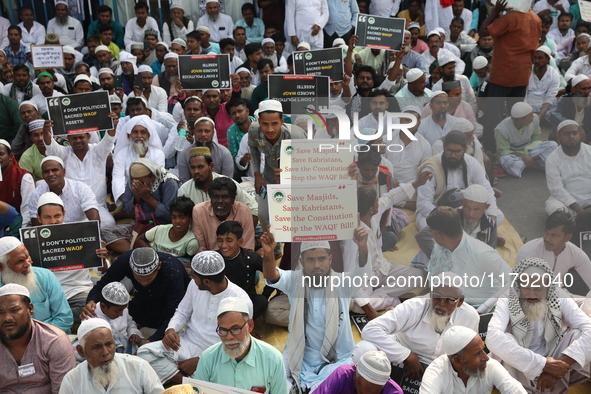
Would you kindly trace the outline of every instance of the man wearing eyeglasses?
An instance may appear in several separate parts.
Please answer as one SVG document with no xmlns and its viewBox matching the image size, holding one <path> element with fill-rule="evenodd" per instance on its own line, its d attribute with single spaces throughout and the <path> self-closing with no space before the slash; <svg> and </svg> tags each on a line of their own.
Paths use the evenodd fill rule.
<svg viewBox="0 0 591 394">
<path fill-rule="evenodd" d="M 191 274 L 192 280 L 184 297 L 180 302 L 174 315 L 169 324 L 162 341 L 147 344 L 138 349 L 138 356 L 149 362 L 163 383 L 181 384 L 183 376 L 192 376 L 196 369 L 203 351 L 220 341 L 220 337 L 216 331 L 217 325 L 216 319 L 219 306 L 222 300 L 229 297 L 237 297 L 245 301 L 248 307 L 249 316 L 253 315 L 253 305 L 247 293 L 237 285 L 229 281 L 224 275 L 225 265 L 223 257 L 215 251 L 204 251 L 194 256 L 191 263 L 192 270 Z M 237 327 L 229 326 L 230 330 Z"/>
<path fill-rule="evenodd" d="M 454 326 L 462 326 L 478 330 L 479 316 L 475 309 L 464 302 L 463 278 L 451 272 L 444 272 L 431 280 L 432 285 L 430 295 L 413 298 L 402 303 L 395 308 L 372 320 L 366 325 L 361 333 L 363 340 L 359 342 L 353 352 L 353 359 L 356 363 L 365 352 L 379 350 L 385 352 L 390 362 L 401 367 L 406 367 L 405 377 L 412 379 L 419 379 L 425 370 L 421 364 L 429 364 L 443 353 L 441 338 L 442 334 Z"/>
<path fill-rule="evenodd" d="M 247 304 L 243 299 L 236 297 L 228 297 L 221 301 L 217 313 L 217 334 L 222 342 L 213 345 L 202 353 L 194 379 L 196 379 L 256 392 L 276 393 L 280 394 L 287 393 L 287 382 L 282 354 L 272 346 L 251 336 L 254 325 L 254 321 L 251 317 Z"/>
</svg>

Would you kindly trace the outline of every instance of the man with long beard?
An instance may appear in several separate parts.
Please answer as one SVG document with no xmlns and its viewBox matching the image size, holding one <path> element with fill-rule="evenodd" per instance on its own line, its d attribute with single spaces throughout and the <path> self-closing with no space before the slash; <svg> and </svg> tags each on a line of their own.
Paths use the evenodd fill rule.
<svg viewBox="0 0 591 394">
<path fill-rule="evenodd" d="M 32 260 L 26 247 L 16 237 L 6 236 L 0 239 L 0 287 L 9 284 L 17 284 L 25 287 L 30 293 L 30 300 L 34 307 L 33 318 L 42 322 L 54 325 L 68 333 L 73 323 L 72 313 L 59 281 L 52 272 L 44 268 L 32 266 Z"/>
<path fill-rule="evenodd" d="M 431 115 L 423 118 L 419 127 L 418 132 L 421 135 L 432 145 L 440 138 L 448 134 L 452 129 L 457 118 L 448 114 L 447 111 L 449 105 L 448 96 L 445 92 L 440 90 L 432 93 L 429 105 L 431 111 Z"/>
<path fill-rule="evenodd" d="M 548 390 L 553 393 L 567 392 L 568 387 L 588 379 L 591 348 L 591 318 L 582 311 L 568 293 L 557 286 L 555 273 L 544 260 L 537 258 L 526 258 L 518 263 L 511 274 L 514 279 L 507 296 L 499 299 L 488 327 L 487 345 L 495 358 L 502 360 L 503 367 L 527 389 L 543 391 Z"/>
<path fill-rule="evenodd" d="M 582 136 L 582 141 L 587 142 L 591 141 L 591 80 L 586 75 L 580 74 L 571 79 L 572 92 L 561 97 L 558 100 L 548 111 L 545 116 L 546 120 L 556 127 L 562 122 L 568 120 L 573 120 L 583 127 L 584 132 Z M 550 134 L 551 138 L 554 133 L 554 131 Z"/>
<path fill-rule="evenodd" d="M 68 0 L 57 0 L 55 3 L 55 8 L 56 16 L 47 23 L 47 34 L 56 34 L 59 38 L 60 44 L 64 45 L 68 45 L 78 50 L 80 50 L 84 45 L 84 32 L 80 21 L 68 15 Z"/>
<path fill-rule="evenodd" d="M 461 277 L 451 272 L 444 272 L 431 281 L 432 284 L 430 294 L 408 300 L 371 321 L 366 325 L 361 333 L 363 340 L 357 344 L 353 354 L 353 359 L 356 363 L 365 352 L 380 350 L 385 352 L 388 358 L 393 364 L 405 367 L 407 371 L 406 376 L 412 379 L 420 378 L 424 371 L 421 363 L 429 364 L 444 352 L 439 345 L 440 337 L 452 328 L 459 325 L 476 330 L 480 319 L 475 309 L 464 302 L 464 294 Z"/>
<path fill-rule="evenodd" d="M 196 379 L 238 388 L 245 390 L 264 389 L 270 393 L 287 393 L 287 381 L 285 375 L 285 370 L 281 353 L 272 346 L 251 336 L 255 321 L 251 318 L 247 303 L 239 297 L 228 297 L 221 301 L 217 313 L 217 333 L 222 342 L 213 345 L 202 353 L 195 375 Z"/>
<path fill-rule="evenodd" d="M 522 385 L 508 373 L 498 361 L 490 358 L 484 350 L 484 343 L 479 334 L 472 329 L 460 326 L 454 326 L 441 336 L 442 348 L 445 353 L 433 361 L 425 371 L 420 388 L 421 394 L 466 393 L 482 393 L 491 392 L 494 386 L 503 394 L 524 394 L 527 392 Z"/>
<path fill-rule="evenodd" d="M 32 318 L 34 311 L 29 290 L 21 285 L 9 284 L 0 288 L 0 391 L 13 393 L 32 392 L 46 392 L 57 393 L 63 378 L 76 364 L 75 358 L 68 337 L 59 329 L 51 325 Z"/>
<path fill-rule="evenodd" d="M 164 389 L 156 374 L 147 362 L 136 356 L 115 353 L 115 340 L 109 323 L 99 318 L 92 318 L 82 322 L 78 330 L 79 345 L 76 346 L 77 352 L 87 360 L 66 374 L 58 393 L 65 394 L 84 392 L 89 394 L 109 392 L 160 394 Z"/>
</svg>

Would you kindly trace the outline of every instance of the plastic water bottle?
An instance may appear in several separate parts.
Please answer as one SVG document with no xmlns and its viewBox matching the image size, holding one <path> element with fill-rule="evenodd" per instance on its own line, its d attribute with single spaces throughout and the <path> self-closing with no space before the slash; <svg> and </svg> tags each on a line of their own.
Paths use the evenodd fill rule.
<svg viewBox="0 0 591 394">
<path fill-rule="evenodd" d="M 187 134 L 185 129 L 179 129 L 178 134 L 177 141 L 175 147 L 176 151 L 181 151 L 185 148 L 187 140 L 186 139 Z"/>
</svg>

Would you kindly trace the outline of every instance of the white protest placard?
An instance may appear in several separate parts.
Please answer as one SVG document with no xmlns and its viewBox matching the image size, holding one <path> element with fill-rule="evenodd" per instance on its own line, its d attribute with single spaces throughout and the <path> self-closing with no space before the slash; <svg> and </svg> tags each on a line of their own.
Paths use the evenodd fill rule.
<svg viewBox="0 0 591 394">
<path fill-rule="evenodd" d="M 582 19 L 588 22 L 591 22 L 591 1 L 583 0 L 579 0 L 578 2 L 580 9 L 581 19 Z"/>
<path fill-rule="evenodd" d="M 59 45 L 31 45 L 31 53 L 34 69 L 40 69 L 51 68 L 55 69 L 64 67 L 63 50 L 63 46 Z"/>
<path fill-rule="evenodd" d="M 330 182 L 343 181 L 350 179 L 348 175 L 348 168 L 354 161 L 354 152 L 349 141 L 313 139 L 314 140 L 297 139 L 295 140 L 283 140 L 281 144 L 281 150 L 280 163 L 282 171 L 281 174 L 281 184 L 290 184 L 299 183 L 314 184 Z"/>
<path fill-rule="evenodd" d="M 271 229 L 276 242 L 330 241 L 335 240 L 353 239 L 354 230 L 358 226 L 357 212 L 357 186 L 355 181 L 347 181 L 318 184 L 267 184 L 267 192 Z"/>
<path fill-rule="evenodd" d="M 252 394 L 253 391 L 246 390 L 223 385 L 199 380 L 186 377 L 183 377 L 182 382 L 184 384 L 189 384 L 194 388 L 196 393 L 207 394 Z M 259 389 L 263 389 L 266 387 L 260 387 Z M 263 391 L 255 391 L 258 392 L 265 392 Z"/>
</svg>

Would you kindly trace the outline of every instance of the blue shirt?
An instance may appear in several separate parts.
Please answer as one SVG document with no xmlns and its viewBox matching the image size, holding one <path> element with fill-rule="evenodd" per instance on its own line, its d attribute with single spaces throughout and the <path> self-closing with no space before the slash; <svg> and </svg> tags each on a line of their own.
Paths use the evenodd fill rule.
<svg viewBox="0 0 591 394">
<path fill-rule="evenodd" d="M 11 46 L 10 45 L 5 48 L 3 48 L 9 63 L 13 66 L 26 63 L 27 60 L 25 47 L 21 44 L 19 48 L 19 51 L 15 54 L 12 50 Z"/>
<path fill-rule="evenodd" d="M 207 48 L 201 47 L 202 51 L 202 54 L 214 53 L 215 54 L 220 54 L 220 48 L 218 43 L 210 42 L 210 47 Z"/>
<path fill-rule="evenodd" d="M 151 67 L 153 71 L 153 75 L 155 76 L 163 72 L 162 67 L 163 64 L 158 60 L 157 60 L 152 63 Z"/>
<path fill-rule="evenodd" d="M 353 0 L 328 0 L 329 17 L 327 23 L 324 28 L 324 30 L 330 37 L 336 32 L 338 36 L 342 36 L 349 32 L 356 23 L 357 16 L 359 12 L 357 1 Z"/>
<path fill-rule="evenodd" d="M 122 25 L 118 22 L 112 19 L 109 24 L 113 28 L 112 33 L 112 41 L 120 48 L 125 48 L 124 41 L 124 30 Z M 99 35 L 99 20 L 95 20 L 89 25 L 87 37 L 90 37 L 95 35 Z"/>
<path fill-rule="evenodd" d="M 0 238 L 4 236 L 4 232 L 5 228 L 11 224 L 18 215 L 18 213 L 15 208 L 9 205 L 9 209 L 7 213 L 2 215 L 0 215 Z"/>
<path fill-rule="evenodd" d="M 252 27 L 249 27 L 244 18 L 236 21 L 236 26 L 244 27 L 246 31 L 246 36 L 249 43 L 259 43 L 263 40 L 264 36 L 265 28 L 264 22 L 259 18 L 254 18 L 253 21 Z"/>
</svg>

